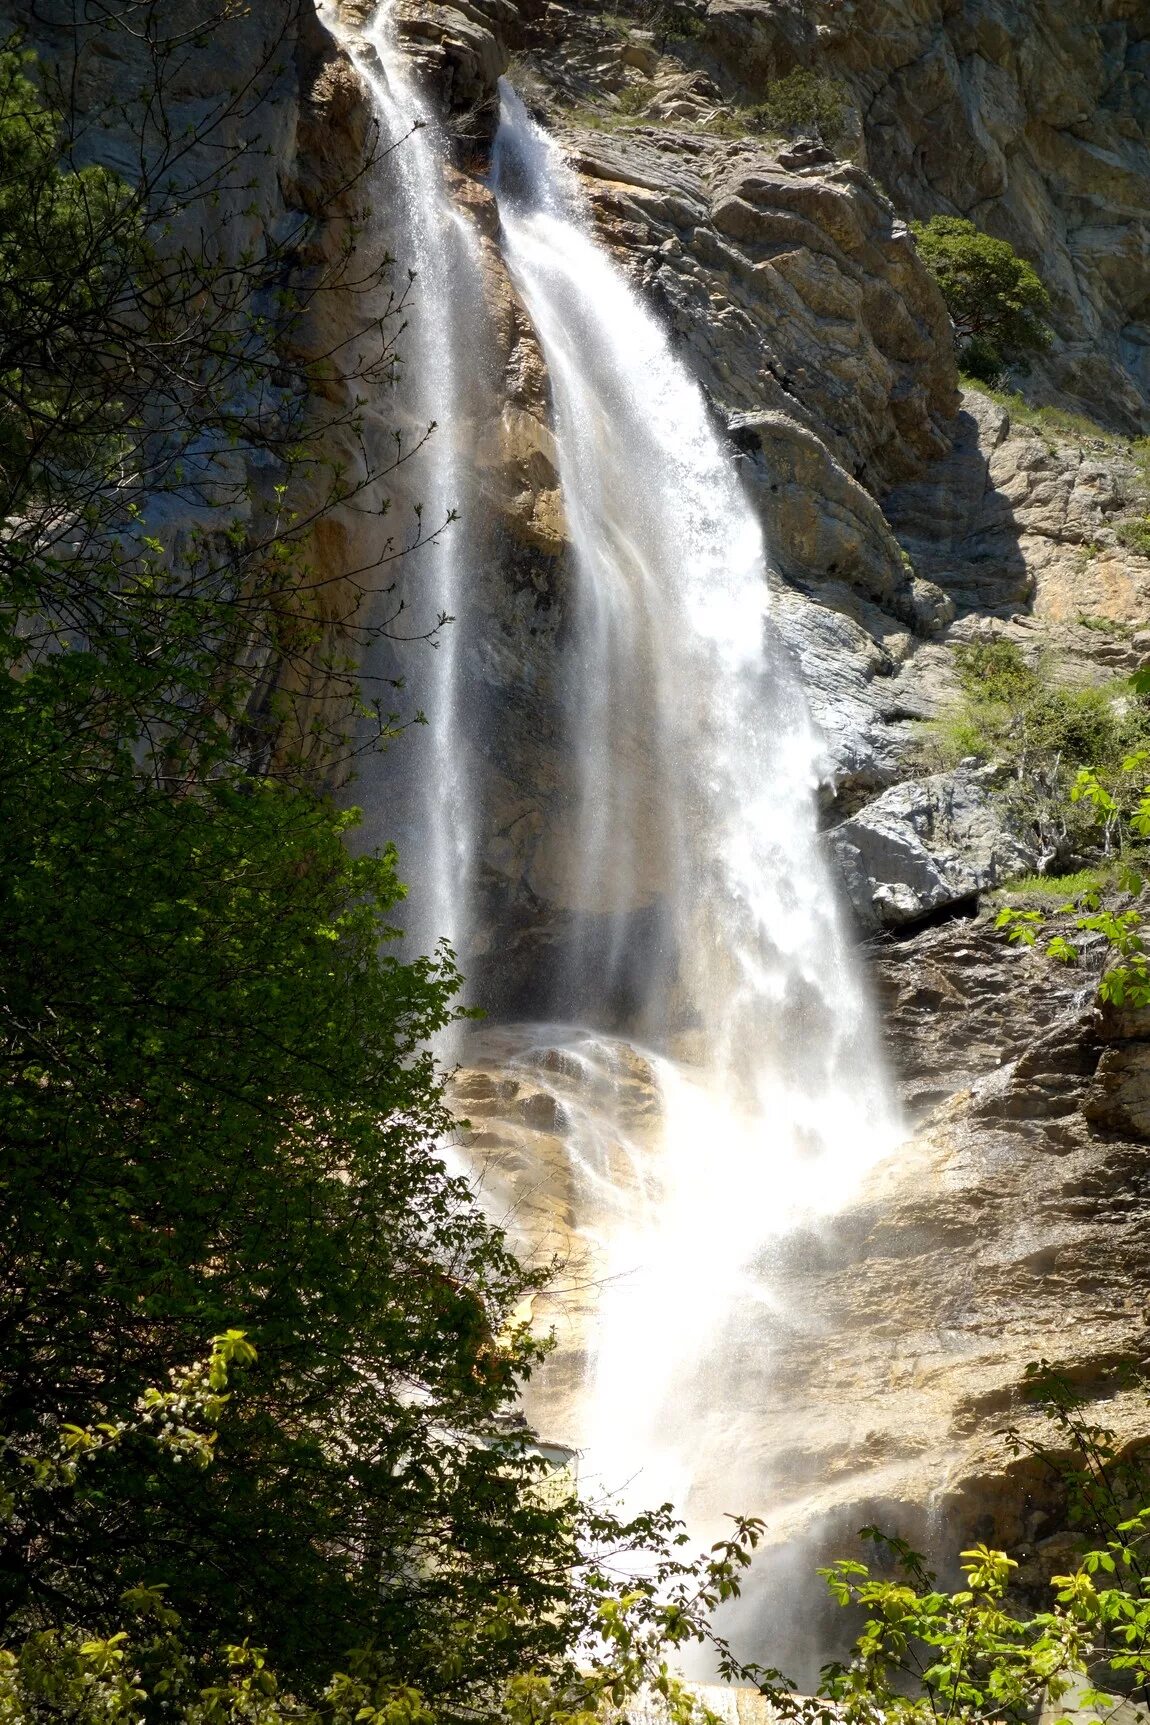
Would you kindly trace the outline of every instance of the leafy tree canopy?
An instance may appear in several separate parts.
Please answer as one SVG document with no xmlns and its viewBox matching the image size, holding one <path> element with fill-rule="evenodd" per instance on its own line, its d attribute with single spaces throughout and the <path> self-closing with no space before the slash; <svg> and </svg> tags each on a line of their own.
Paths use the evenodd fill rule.
<svg viewBox="0 0 1150 1725">
<path fill-rule="evenodd" d="M 937 280 L 951 316 L 960 364 L 973 375 L 992 382 L 1011 361 L 1049 346 L 1052 334 L 1045 320 L 1050 310 L 1050 296 L 1031 263 L 1019 256 L 1007 241 L 991 237 L 965 218 L 938 215 L 925 222 L 912 224 L 921 257 Z"/>
</svg>

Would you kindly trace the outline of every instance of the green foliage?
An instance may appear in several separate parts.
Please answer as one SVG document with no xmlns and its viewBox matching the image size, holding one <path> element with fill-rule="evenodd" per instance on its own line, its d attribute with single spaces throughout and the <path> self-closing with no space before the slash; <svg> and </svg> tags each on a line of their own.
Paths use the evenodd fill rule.
<svg viewBox="0 0 1150 1725">
<path fill-rule="evenodd" d="M 681 0 L 630 0 L 621 10 L 599 14 L 599 22 L 613 34 L 625 38 L 637 27 L 651 33 L 662 46 L 700 39 L 706 34 L 705 12 Z"/>
<path fill-rule="evenodd" d="M 288 1688 L 263 1649 L 244 1641 L 215 1643 L 206 1657 L 202 1639 L 174 1606 L 167 1582 L 127 1586 L 110 1617 L 121 1625 L 95 1634 L 75 1624 L 40 1628 L 0 1653 L 0 1719 L 10 1723 L 59 1714 L 93 1725 L 130 1725 L 157 1714 L 205 1725 L 237 1725 L 241 1721 L 407 1725 L 428 1725 L 456 1713 L 451 1699 L 438 1695 L 432 1707 L 416 1686 L 396 1678 L 392 1649 L 353 1648 L 310 1703 Z M 467 1618 L 455 1621 L 451 1667 L 468 1672 L 464 1716 L 520 1720 L 525 1725 L 588 1725 L 643 1692 L 659 1695 L 669 1725 L 718 1725 L 668 1667 L 668 1651 L 707 1635 L 707 1617 L 721 1601 L 734 1597 L 761 1530 L 758 1522 L 741 1521 L 698 1562 L 682 1562 L 664 1541 L 655 1573 L 625 1588 L 597 1573 L 586 1575 L 584 1593 L 590 1609 L 582 1625 L 601 1650 L 592 1665 L 512 1671 L 477 1685 L 474 1666 L 491 1662 L 487 1641 L 519 1638 L 528 1606 L 511 1590 L 491 1599 L 481 1624 Z M 232 1374 L 256 1366 L 257 1353 L 241 1331 L 216 1335 L 208 1358 L 172 1373 L 169 1390 L 148 1386 L 127 1416 L 85 1427 L 64 1426 L 55 1441 L 8 1453 L 12 1486 L 0 1505 L 0 1519 L 9 1527 L 43 1519 L 43 1503 L 106 1484 L 109 1458 L 131 1448 L 161 1464 L 190 1462 L 189 1497 L 202 1491 L 205 1472 L 226 1470 Z M 586 1537 L 609 1536 L 616 1547 L 626 1528 L 591 1516 L 583 1518 Z M 552 1501 L 572 1508 L 570 1494 Z M 647 1535 L 649 1556 L 661 1549 Z"/>
<path fill-rule="evenodd" d="M 136 201 L 125 183 L 99 165 L 66 172 L 59 164 L 58 126 L 28 75 L 33 57 L 10 46 L 0 49 L 0 516 L 6 516 L 26 501 L 32 476 L 55 492 L 68 474 L 73 484 L 109 438 L 114 442 L 121 409 L 115 393 L 125 354 L 107 307 L 127 266 L 141 254 L 142 232 Z"/>
<path fill-rule="evenodd" d="M 1012 898 L 1026 901 L 1037 900 L 1039 908 L 1057 906 L 1088 893 L 1100 895 L 1117 884 L 1117 873 L 1114 867 L 1107 865 L 1078 870 L 1065 874 L 1029 874 L 1013 878 L 1005 884 L 1002 890 Z"/>
<path fill-rule="evenodd" d="M 701 40 L 706 36 L 707 27 L 705 14 L 689 6 L 672 5 L 665 8 L 661 28 L 664 41 L 674 43 Z"/>
<path fill-rule="evenodd" d="M 205 1643 L 174 1605 L 170 1584 L 152 1581 L 126 1587 L 99 1634 L 74 1623 L 37 1629 L 0 1653 L 0 1719 L 11 1723 L 62 1712 L 84 1725 L 130 1725 L 157 1714 L 205 1725 L 238 1725 L 239 1721 L 424 1725 L 456 1715 L 458 1703 L 439 1692 L 431 1706 L 420 1689 L 398 1677 L 391 1647 L 354 1647 L 310 1702 L 283 1682 L 265 1650 L 249 1641 Z M 694 1563 L 679 1560 L 669 1540 L 652 1535 L 656 1518 L 646 1518 L 647 1552 L 659 1561 L 649 1577 L 625 1587 L 598 1572 L 629 1532 L 609 1518 L 582 1516 L 569 1494 L 550 1500 L 581 1520 L 585 1539 L 611 1539 L 582 1585 L 584 1635 L 595 1637 L 600 1652 L 593 1663 L 492 1674 L 489 1642 L 520 1641 L 531 1607 L 513 1590 L 488 1600 L 482 1621 L 463 1617 L 452 1624 L 451 1670 L 463 1677 L 463 1717 L 520 1720 L 525 1725 L 588 1725 L 643 1692 L 659 1695 L 669 1725 L 718 1725 L 667 1665 L 670 1650 L 708 1635 L 707 1619 L 720 1602 L 735 1596 L 761 1530 L 755 1521 L 738 1521 L 731 1536 Z M 0 1505 L 0 1518 L 9 1527 L 42 1522 L 45 1503 L 106 1487 L 109 1459 L 130 1448 L 158 1464 L 192 1463 L 187 1495 L 193 1500 L 203 1492 L 205 1473 L 228 1470 L 233 1373 L 256 1366 L 257 1353 L 241 1331 L 215 1336 L 209 1356 L 191 1367 L 173 1371 L 167 1391 L 149 1385 L 126 1416 L 85 1427 L 66 1425 L 54 1440 L 18 1451 L 8 1445 L 11 1485 Z M 745 1674 L 723 1655 L 720 1662 L 733 1674 Z"/>
<path fill-rule="evenodd" d="M 1098 825 L 1094 810 L 1072 793 L 1079 768 L 1088 767 L 1128 803 L 1135 790 L 1123 763 L 1150 739 L 1150 712 L 1127 686 L 1073 688 L 1056 683 L 1042 660 L 1028 661 L 1017 644 L 1002 636 L 956 645 L 953 660 L 964 699 L 956 709 L 925 729 L 927 762 L 946 767 L 966 758 L 996 764 L 1002 769 L 996 792 L 1016 825 L 1032 834 L 1053 865 L 1095 850 L 1109 858 L 1117 838 L 1114 829 Z"/>
<path fill-rule="evenodd" d="M 1042 1706 L 1064 1698 L 1096 1725 L 1125 1699 L 1145 1708 L 1150 1698 L 1150 1507 L 1150 1488 L 1139 1451 L 1121 1451 L 1112 1432 L 1088 1419 L 1086 1405 L 1067 1380 L 1043 1361 L 1027 1369 L 1027 1388 L 1052 1426 L 1036 1438 L 1030 1426 L 1006 1434 L 1013 1452 L 1033 1455 L 1058 1484 L 1071 1525 L 1081 1530 L 1086 1548 L 1072 1569 L 1051 1578 L 1052 1599 L 1046 1609 L 1023 1613 L 1011 1597 L 1017 1563 L 1005 1553 L 980 1544 L 962 1554 L 965 1585 L 954 1592 L 943 1590 L 920 1556 L 903 1541 L 867 1527 L 863 1532 L 895 1567 L 895 1575 L 877 1575 L 865 1564 L 842 1560 L 822 1572 L 837 1603 L 865 1611 L 866 1621 L 850 1660 L 824 1669 L 821 1697 L 802 1710 L 806 1719 L 825 1718 L 828 1699 L 848 1725 L 878 1725 L 882 1719 L 934 1725 L 941 1718 L 973 1724 L 1031 1720 Z"/>
<path fill-rule="evenodd" d="M 772 83 L 762 103 L 738 110 L 745 131 L 772 134 L 787 137 L 803 133 L 813 133 L 829 146 L 839 143 L 846 131 L 851 109 L 845 89 L 837 80 L 804 68 L 798 68 Z"/>
<path fill-rule="evenodd" d="M 627 85 L 619 94 L 617 100 L 618 112 L 629 117 L 642 114 L 653 96 L 653 87 L 647 83 Z"/>
<path fill-rule="evenodd" d="M 1127 518 L 1117 524 L 1115 532 L 1120 543 L 1142 556 L 1150 558 L 1150 514 Z"/>
<path fill-rule="evenodd" d="M 1150 785 L 1145 780 L 1150 748 L 1141 748 L 1121 761 L 1120 782 L 1106 781 L 1092 768 L 1079 768 L 1070 792 L 1071 801 L 1085 807 L 1101 830 L 1107 855 L 1115 858 L 1111 868 L 1094 879 L 1072 876 L 1072 895 L 1055 909 L 1073 919 L 1073 929 L 1103 938 L 1109 957 L 1099 984 L 1099 997 L 1119 1008 L 1140 1009 L 1150 1004 L 1150 949 L 1142 911 L 1137 904 L 1124 908 L 1103 902 L 1105 884 L 1110 881 L 1124 894 L 1139 895 L 1146 879 L 1147 841 L 1150 837 Z M 999 911 L 995 925 L 1014 944 L 1033 947 L 1046 926 L 1047 909 L 1006 905 Z M 1071 965 L 1079 959 L 1079 945 L 1061 931 L 1044 939 L 1048 956 Z"/>
<path fill-rule="evenodd" d="M 959 644 L 954 648 L 954 661 L 960 684 L 965 694 L 972 700 L 1015 705 L 1033 696 L 1039 687 L 1039 676 L 1028 664 L 1019 646 L 1003 637 L 994 638 Z"/>
<path fill-rule="evenodd" d="M 912 223 L 922 259 L 938 282 L 953 323 L 959 360 L 964 369 L 983 381 L 993 382 L 1009 363 L 1030 351 L 1040 351 L 1049 345 L 1052 336 L 1046 321 L 1051 300 L 1035 269 L 1004 240 L 995 239 L 964 218 L 937 215 L 925 223 Z"/>
</svg>

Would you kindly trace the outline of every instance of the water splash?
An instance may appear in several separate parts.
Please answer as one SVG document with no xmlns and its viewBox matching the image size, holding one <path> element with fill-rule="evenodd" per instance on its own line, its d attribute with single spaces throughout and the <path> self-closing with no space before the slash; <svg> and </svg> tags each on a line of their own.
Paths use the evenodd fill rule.
<svg viewBox="0 0 1150 1725">
<path fill-rule="evenodd" d="M 715 1449 L 714 1412 L 730 1391 L 730 1361 L 755 1344 L 762 1311 L 773 1303 L 769 1242 L 843 1202 L 899 1135 L 865 998 L 818 841 L 814 803 L 820 751 L 802 696 L 770 629 L 766 560 L 760 527 L 696 383 L 674 355 L 667 335 L 588 227 L 576 179 L 505 80 L 492 172 L 507 263 L 543 350 L 551 383 L 561 482 L 579 580 L 569 715 L 578 764 L 578 829 L 568 899 L 579 908 L 557 983 L 557 1012 L 607 1026 L 623 1020 L 648 1051 L 660 1122 L 643 1179 L 600 1192 L 583 1180 L 584 1230 L 598 1236 L 604 1285 L 581 1434 L 591 1473 L 639 1502 L 709 1498 L 730 1461 Z M 586 1161 L 578 1119 L 567 1128 L 568 1157 Z"/>
</svg>

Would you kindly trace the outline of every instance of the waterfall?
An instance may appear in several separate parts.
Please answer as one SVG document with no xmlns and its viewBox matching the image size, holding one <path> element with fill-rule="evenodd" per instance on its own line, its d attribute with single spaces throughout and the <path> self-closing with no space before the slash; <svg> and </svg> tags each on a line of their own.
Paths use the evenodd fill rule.
<svg viewBox="0 0 1150 1725">
<path fill-rule="evenodd" d="M 569 1026 L 538 1033 L 519 1061 L 550 1073 L 603 1282 L 580 1421 L 586 1471 L 639 1504 L 671 1499 L 696 1522 L 741 1503 L 733 1442 L 740 1359 L 762 1345 L 762 1317 L 777 1305 L 771 1242 L 843 1201 L 898 1135 L 866 1002 L 815 830 L 819 743 L 769 620 L 768 569 L 760 527 L 698 386 L 675 355 L 668 335 L 591 232 L 574 175 L 505 80 L 492 168 L 506 261 L 545 356 L 578 594 L 568 693 L 578 815 L 568 897 L 576 912 L 554 986 L 555 1017 Z M 637 1178 L 620 1176 L 619 1140 L 605 1160 L 603 1121 L 612 1108 L 610 1032 L 624 1027 L 644 1057 L 658 1100 L 659 1126 L 623 1159 L 643 1164 Z M 597 1082 L 590 1110 L 553 1073 L 587 1064 L 590 1037 Z"/>
<path fill-rule="evenodd" d="M 760 527 L 698 385 L 675 355 L 668 336 L 589 228 L 576 179 L 505 81 L 492 169 L 505 261 L 546 361 L 574 584 L 554 650 L 567 876 L 530 990 L 549 1022 L 487 1025 L 448 1051 L 463 1062 L 459 1107 L 479 1125 L 461 1152 L 483 1178 L 486 1201 L 530 1250 L 546 1249 L 553 1220 L 588 1249 L 563 1295 L 578 1343 L 530 1385 L 529 1411 L 548 1437 L 578 1445 L 582 1480 L 638 1509 L 671 1500 L 698 1533 L 710 1533 L 723 1510 L 771 1508 L 788 1431 L 786 1406 L 743 1410 L 742 1379 L 751 1360 L 759 1386 L 776 1327 L 792 1322 L 777 1263 L 787 1240 L 844 1202 L 898 1136 L 866 1001 L 818 842 L 815 803 L 821 748 L 769 614 L 769 571 Z M 403 57 L 387 5 L 363 28 L 334 27 L 363 69 L 386 152 L 374 170 L 380 233 L 414 276 L 395 390 L 367 407 L 380 429 L 396 423 L 413 455 L 396 476 L 401 499 L 431 524 L 474 501 L 474 425 L 498 403 L 479 368 L 483 298 L 476 234 L 450 198 L 447 140 Z M 496 700 L 501 652 L 487 652 L 468 604 L 481 576 L 498 592 L 467 519 L 404 560 L 409 636 L 450 614 L 436 648 L 380 649 L 367 673 L 402 677 L 430 723 L 359 775 L 369 840 L 396 838 L 413 893 L 405 927 L 415 951 L 448 936 L 467 970 L 479 947 L 499 953 L 501 928 L 473 913 L 475 871 L 499 837 L 486 798 L 487 751 L 498 774 L 503 734 L 464 695 L 467 652 Z"/>
<path fill-rule="evenodd" d="M 421 711 L 428 721 L 407 731 L 399 770 L 386 756 L 363 762 L 359 776 L 367 842 L 397 841 L 409 896 L 402 915 L 409 953 L 430 952 L 445 937 L 458 954 L 470 945 L 475 820 L 462 686 L 463 633 L 459 623 L 476 555 L 474 525 L 467 517 L 474 465 L 470 442 L 481 372 L 482 286 L 478 243 L 473 227 L 452 201 L 446 181 L 448 144 L 433 104 L 421 89 L 399 44 L 393 6 L 384 3 L 363 27 L 349 27 L 332 4 L 325 11 L 326 22 L 356 62 L 370 94 L 378 135 L 368 190 L 372 201 L 371 249 L 393 251 L 404 290 L 394 383 L 386 399 L 366 405 L 378 433 L 374 454 L 381 466 L 392 467 L 392 503 L 398 505 L 392 552 L 383 562 L 372 622 L 387 632 L 368 652 L 363 669 L 369 691 L 380 685 L 403 719 Z"/>
</svg>

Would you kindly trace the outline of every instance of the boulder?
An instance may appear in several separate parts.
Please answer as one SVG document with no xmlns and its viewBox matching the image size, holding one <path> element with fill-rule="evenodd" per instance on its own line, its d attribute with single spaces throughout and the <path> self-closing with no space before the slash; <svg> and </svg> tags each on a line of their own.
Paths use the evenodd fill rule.
<svg viewBox="0 0 1150 1725">
<path fill-rule="evenodd" d="M 895 785 L 831 832 L 828 842 L 854 913 L 864 929 L 899 928 L 972 899 L 980 893 L 1036 865 L 1036 852 L 1011 831 L 991 796 L 991 774 L 985 769 L 964 767 Z"/>
</svg>

